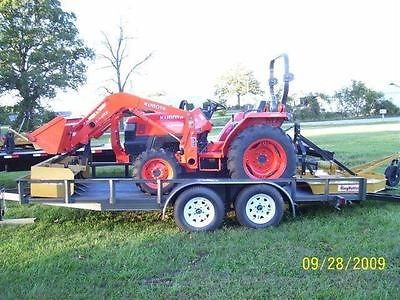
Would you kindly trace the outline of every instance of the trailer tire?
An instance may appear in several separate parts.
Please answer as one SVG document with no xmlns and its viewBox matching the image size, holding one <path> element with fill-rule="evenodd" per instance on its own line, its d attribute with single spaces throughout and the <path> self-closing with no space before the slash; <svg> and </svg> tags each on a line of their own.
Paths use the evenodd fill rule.
<svg viewBox="0 0 400 300">
<path fill-rule="evenodd" d="M 286 178 L 291 177 L 295 174 L 296 166 L 296 155 L 294 146 L 289 137 L 285 134 L 281 128 L 274 127 L 262 124 L 264 125 L 255 125 L 245 129 L 234 139 L 229 148 L 227 167 L 230 173 L 231 178 L 271 179 L 284 177 Z"/>
<path fill-rule="evenodd" d="M 133 168 L 133 178 L 141 180 L 150 180 L 154 179 L 154 181 L 150 181 L 137 184 L 140 190 L 153 195 L 157 194 L 157 184 L 156 179 L 175 179 L 179 176 L 181 169 L 173 154 L 163 149 L 152 149 L 149 151 L 142 152 L 135 160 Z M 163 185 L 163 193 L 167 193 L 173 189 L 174 184 L 170 182 L 165 182 Z"/>
<path fill-rule="evenodd" d="M 244 226 L 251 228 L 263 228 L 273 226 L 277 226 L 280 222 L 283 216 L 284 210 L 284 202 L 281 194 L 276 188 L 266 185 L 254 185 L 244 188 L 238 195 L 234 204 L 236 216 L 239 223 Z"/>
<path fill-rule="evenodd" d="M 225 206 L 223 200 L 215 191 L 210 188 L 199 186 L 191 187 L 182 192 L 177 198 L 174 205 L 174 216 L 177 224 L 182 230 L 198 232 L 203 231 L 211 231 L 220 227 L 225 216 Z"/>
</svg>

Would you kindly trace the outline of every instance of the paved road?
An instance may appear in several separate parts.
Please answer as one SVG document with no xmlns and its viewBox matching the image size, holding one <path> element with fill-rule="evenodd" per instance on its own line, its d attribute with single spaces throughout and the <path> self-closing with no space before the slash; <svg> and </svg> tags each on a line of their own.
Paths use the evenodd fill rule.
<svg viewBox="0 0 400 300">
<path fill-rule="evenodd" d="M 305 136 L 328 135 L 332 134 L 364 132 L 372 132 L 393 131 L 395 137 L 397 131 L 397 135 L 400 140 L 400 117 L 383 118 L 369 119 L 345 120 L 328 121 L 308 122 L 301 122 L 302 134 Z M 215 139 L 219 131 L 215 131 L 210 137 Z M 293 136 L 293 130 L 288 131 L 289 135 Z M 284 124 L 284 128 L 288 128 L 288 124 Z M 221 130 L 222 126 L 220 127 L 214 127 L 215 129 L 220 128 Z"/>
<path fill-rule="evenodd" d="M 387 123 L 399 123 L 400 125 L 400 117 L 389 117 L 382 119 L 383 118 L 365 119 L 360 119 L 340 120 L 324 121 L 306 122 L 302 122 L 300 123 L 304 126 L 321 126 L 342 125 L 349 125 L 366 124 Z"/>
<path fill-rule="evenodd" d="M 373 133 L 387 131 L 393 131 L 393 138 L 398 137 L 394 141 L 400 142 L 400 122 L 393 124 L 394 123 L 389 124 L 385 123 L 381 124 L 373 124 L 375 123 L 358 125 L 351 124 L 353 125 L 335 126 L 322 126 L 318 128 L 303 127 L 302 134 L 307 137 L 308 136 L 325 135 L 347 133 L 357 133 L 368 132 Z"/>
<path fill-rule="evenodd" d="M 396 131 L 398 139 L 400 136 L 400 117 L 392 117 L 383 119 L 382 118 L 368 119 L 346 120 L 327 121 L 311 122 L 305 122 L 301 123 L 303 136 L 330 135 L 330 134 L 351 133 L 374 132 L 391 131 L 395 132 L 393 136 L 396 136 Z"/>
</svg>

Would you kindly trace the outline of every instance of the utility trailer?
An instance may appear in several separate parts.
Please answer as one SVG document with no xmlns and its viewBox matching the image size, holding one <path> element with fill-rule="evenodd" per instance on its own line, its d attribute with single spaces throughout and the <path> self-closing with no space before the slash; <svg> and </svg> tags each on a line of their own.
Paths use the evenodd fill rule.
<svg viewBox="0 0 400 300">
<path fill-rule="evenodd" d="M 195 174 L 191 178 L 169 179 L 139 179 L 127 178 L 130 164 L 125 164 L 125 178 L 95 178 L 95 168 L 116 163 L 108 162 L 99 163 L 94 162 L 84 165 L 72 163 L 77 157 L 66 155 L 59 155 L 32 167 L 29 177 L 18 179 L 18 193 L 2 193 L 0 199 L 13 200 L 23 204 L 36 204 L 101 211 L 160 211 L 164 219 L 168 207 L 173 207 L 174 215 L 177 224 L 181 229 L 189 231 L 208 231 L 216 229 L 221 225 L 227 212 L 234 209 L 238 223 L 249 228 L 262 228 L 279 225 L 286 209 L 295 217 L 298 206 L 303 204 L 326 203 L 338 208 L 348 203 L 363 201 L 368 197 L 375 200 L 400 201 L 400 197 L 381 193 L 386 185 L 393 186 L 397 185 L 400 175 L 398 153 L 351 169 L 334 158 L 334 153 L 321 148 L 300 134 L 300 125 L 295 124 L 293 143 L 297 150 L 298 167 L 296 176 L 274 179 L 238 179 L 218 177 L 202 179 L 200 174 Z M 391 162 L 384 176 L 372 172 L 377 166 L 381 166 L 387 162 Z M 144 184 L 151 186 L 155 193 L 144 193 L 140 187 Z M 92 178 L 81 179 L 82 176 L 89 175 L 88 168 L 92 169 Z M 0 210 L 4 212 L 4 206 Z"/>
<path fill-rule="evenodd" d="M 109 162 L 92 162 L 87 166 L 92 169 L 91 178 L 78 179 L 75 173 L 80 173 L 79 164 L 73 168 L 67 164 L 73 157 L 60 155 L 32 167 L 30 176 L 19 179 L 17 193 L 1 193 L 0 199 L 10 200 L 25 204 L 37 204 L 100 211 L 160 211 L 163 219 L 169 206 L 173 207 L 174 215 L 177 224 L 181 229 L 189 231 L 208 231 L 216 229 L 221 225 L 227 212 L 234 209 L 238 223 L 249 228 L 262 228 L 279 225 L 286 209 L 295 217 L 298 207 L 303 204 L 326 203 L 338 208 L 352 202 L 357 202 L 369 199 L 400 202 L 400 197 L 383 193 L 386 184 L 394 187 L 398 182 L 399 177 L 398 154 L 397 154 L 350 169 L 335 159 L 332 152 L 322 149 L 300 134 L 300 127 L 295 125 L 294 144 L 298 149 L 298 175 L 289 178 L 265 179 L 200 178 L 162 179 L 155 180 L 127 178 L 129 164 L 125 164 L 125 178 L 95 178 L 95 168 L 113 164 Z M 391 161 L 390 166 L 386 169 L 385 176 L 373 173 L 372 169 Z M 143 184 L 150 185 L 156 190 L 155 194 L 144 193 L 140 188 Z M 0 201 L 0 220 L 4 210 L 4 201 Z M 313 161 L 309 156 L 322 159 L 322 161 Z M 328 173 L 319 173 L 323 168 L 328 168 Z M 322 165 L 323 161 L 328 161 L 328 165 Z M 338 171 L 335 166 L 342 170 Z"/>
<path fill-rule="evenodd" d="M 361 201 L 366 199 L 367 191 L 367 180 L 362 177 L 330 177 L 326 178 L 285 178 L 270 180 L 237 180 L 228 178 L 210 179 L 182 179 L 168 180 L 176 186 L 171 192 L 164 193 L 163 188 L 167 180 L 157 180 L 157 195 L 145 194 L 136 186 L 144 181 L 127 178 L 99 178 L 64 180 L 33 180 L 26 178 L 18 179 L 18 193 L 3 193 L 3 199 L 17 201 L 22 204 L 40 204 L 63 207 L 93 210 L 98 211 L 160 211 L 164 219 L 168 207 L 173 206 L 175 221 L 181 229 L 189 231 L 208 231 L 216 229 L 221 225 L 228 211 L 234 210 L 238 221 L 241 225 L 252 228 L 261 228 L 279 225 L 285 210 L 289 210 L 292 215 L 296 216 L 297 207 L 302 204 L 319 203 L 328 203 L 338 208 L 352 201 Z M 36 185 L 53 185 L 62 191 L 57 198 L 35 197 L 31 195 L 31 186 Z M 317 186 L 320 192 L 313 192 L 313 186 Z"/>
</svg>

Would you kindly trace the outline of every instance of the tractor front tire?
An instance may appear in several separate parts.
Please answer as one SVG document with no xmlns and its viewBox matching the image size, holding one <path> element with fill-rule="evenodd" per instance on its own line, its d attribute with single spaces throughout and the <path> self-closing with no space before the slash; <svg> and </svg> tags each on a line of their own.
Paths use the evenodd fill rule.
<svg viewBox="0 0 400 300">
<path fill-rule="evenodd" d="M 228 160 L 227 165 L 231 178 L 271 179 L 284 178 L 290 178 L 295 174 L 296 166 L 296 157 L 295 148 L 289 137 L 285 134 L 281 128 L 274 127 L 266 125 L 254 125 L 242 131 L 233 141 L 230 146 L 228 153 Z"/>
<path fill-rule="evenodd" d="M 142 152 L 135 160 L 133 168 L 133 179 L 146 180 L 146 182 L 142 182 L 137 184 L 141 191 L 154 195 L 157 194 L 157 179 L 166 180 L 176 179 L 180 173 L 181 169 L 173 154 L 162 149 L 155 150 L 154 148 L 149 151 Z M 174 183 L 170 182 L 163 182 L 162 189 L 163 193 L 168 193 L 174 187 Z"/>
</svg>

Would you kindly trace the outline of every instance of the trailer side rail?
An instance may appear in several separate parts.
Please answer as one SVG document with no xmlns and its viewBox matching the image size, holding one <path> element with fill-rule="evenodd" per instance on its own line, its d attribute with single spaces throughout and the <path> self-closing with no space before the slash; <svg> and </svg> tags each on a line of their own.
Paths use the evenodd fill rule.
<svg viewBox="0 0 400 300">
<path fill-rule="evenodd" d="M 64 180 L 35 180 L 27 178 L 22 178 L 18 180 L 18 200 L 21 204 L 34 203 L 44 203 L 50 205 L 55 204 L 60 205 L 63 203 L 67 205 L 75 203 L 92 201 L 105 204 L 108 209 L 118 204 L 121 199 L 127 200 L 130 196 L 135 197 L 139 200 L 148 200 L 154 202 L 161 210 L 167 203 L 173 203 L 173 199 L 182 191 L 186 188 L 196 185 L 219 186 L 232 186 L 262 184 L 273 185 L 282 192 L 293 205 L 312 202 L 324 202 L 333 201 L 341 197 L 347 200 L 366 200 L 366 182 L 365 178 L 357 177 L 348 177 L 338 178 L 295 178 L 268 180 L 255 180 L 211 179 L 182 179 L 157 181 L 157 195 L 152 196 L 141 192 L 136 187 L 137 184 L 149 181 L 147 180 L 138 180 L 130 178 L 99 178 Z M 30 194 L 30 183 L 55 184 L 61 186 L 63 191 L 61 197 L 53 198 L 32 197 Z M 300 191 L 296 188 L 299 184 L 321 182 L 324 186 L 324 193 L 317 195 L 310 193 L 305 193 Z M 351 186 L 357 185 L 357 189 L 350 192 L 330 193 L 330 188 L 332 184 L 337 184 L 340 183 Z M 163 183 L 172 182 L 178 186 L 166 196 L 163 191 Z M 101 194 L 90 193 L 92 189 L 102 186 Z M 71 196 L 71 184 L 77 185 L 76 192 Z M 132 192 L 129 194 L 122 194 Z"/>
</svg>

